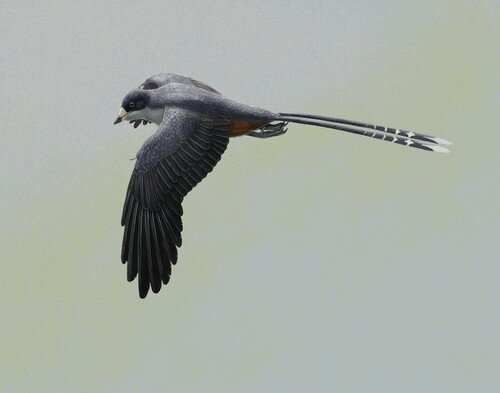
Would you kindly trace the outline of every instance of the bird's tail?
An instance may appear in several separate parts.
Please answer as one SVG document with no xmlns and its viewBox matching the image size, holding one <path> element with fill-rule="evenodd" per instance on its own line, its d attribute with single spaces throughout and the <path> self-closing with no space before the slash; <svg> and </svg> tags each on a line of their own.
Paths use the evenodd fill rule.
<svg viewBox="0 0 500 393">
<path fill-rule="evenodd" d="M 448 149 L 439 145 L 451 145 L 452 143 L 443 139 L 410 131 L 361 122 L 315 115 L 287 113 L 279 113 L 281 120 L 295 123 L 318 126 L 356 134 L 395 143 L 402 145 L 429 151 L 444 153 L 449 153 Z"/>
</svg>

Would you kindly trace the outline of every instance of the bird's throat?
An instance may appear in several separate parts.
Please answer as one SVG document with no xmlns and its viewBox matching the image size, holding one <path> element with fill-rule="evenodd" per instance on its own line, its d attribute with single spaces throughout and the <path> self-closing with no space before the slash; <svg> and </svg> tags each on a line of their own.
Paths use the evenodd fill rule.
<svg viewBox="0 0 500 393">
<path fill-rule="evenodd" d="M 125 120 L 129 121 L 140 120 L 146 120 L 150 122 L 154 123 L 158 125 L 162 122 L 164 113 L 164 108 L 156 108 L 146 107 L 143 109 L 131 112 L 126 116 Z"/>
<path fill-rule="evenodd" d="M 152 122 L 158 125 L 162 122 L 164 114 L 165 109 L 163 108 L 154 108 L 146 107 L 144 113 L 144 119 L 150 122 Z"/>
</svg>

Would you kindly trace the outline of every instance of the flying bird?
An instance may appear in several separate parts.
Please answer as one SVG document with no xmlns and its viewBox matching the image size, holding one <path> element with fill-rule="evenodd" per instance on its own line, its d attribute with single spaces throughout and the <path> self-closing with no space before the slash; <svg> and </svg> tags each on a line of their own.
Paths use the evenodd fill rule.
<svg viewBox="0 0 500 393">
<path fill-rule="evenodd" d="M 277 113 L 243 104 L 224 97 L 216 90 L 204 83 L 188 77 L 169 73 L 154 75 L 127 94 L 123 100 L 115 124 L 125 120 L 137 127 L 141 124 L 154 123 L 158 125 L 158 129 L 142 146 L 136 156 L 137 160 L 127 189 L 121 222 L 124 229 L 121 256 L 122 263 L 127 263 L 127 281 L 132 281 L 138 276 L 139 296 L 145 298 L 150 288 L 155 294 L 169 282 L 172 266 L 177 262 L 178 250 L 182 243 L 181 233 L 183 228 L 181 217 L 183 213 L 182 204 L 183 198 L 216 166 L 227 147 L 229 138 L 246 135 L 259 138 L 267 138 L 281 135 L 287 132 L 287 123 L 296 123 L 323 127 L 369 137 L 431 152 L 448 153 L 448 149 L 442 146 L 452 144 L 446 140 L 405 130 L 331 117 L 291 113 Z"/>
</svg>

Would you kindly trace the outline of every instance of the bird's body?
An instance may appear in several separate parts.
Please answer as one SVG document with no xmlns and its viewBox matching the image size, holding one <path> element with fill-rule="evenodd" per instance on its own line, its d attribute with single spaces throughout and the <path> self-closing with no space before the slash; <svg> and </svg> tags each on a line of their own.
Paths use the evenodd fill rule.
<svg viewBox="0 0 500 393">
<path fill-rule="evenodd" d="M 122 262 L 127 264 L 127 277 L 130 282 L 139 275 L 139 291 L 141 299 L 146 296 L 150 287 L 156 292 L 170 280 L 171 265 L 177 262 L 177 248 L 181 246 L 182 216 L 182 200 L 215 166 L 226 149 L 230 137 L 248 135 L 263 138 L 285 134 L 287 122 L 315 125 L 367 136 L 429 151 L 448 152 L 438 144 L 450 144 L 442 139 L 407 131 L 358 122 L 312 115 L 304 115 L 277 113 L 243 104 L 223 97 L 218 91 L 203 83 L 187 77 L 173 74 L 159 74 L 149 78 L 137 89 L 132 90 L 124 99 L 116 123 L 125 120 L 135 123 L 135 127 L 142 122 L 151 122 L 159 125 L 158 129 L 143 145 L 137 154 L 137 161 L 127 191 L 121 225 L 125 227 L 122 249 Z"/>
<path fill-rule="evenodd" d="M 265 124 L 279 117 L 278 114 L 262 109 L 246 105 L 226 98 L 217 93 L 192 85 L 176 82 L 170 82 L 160 88 L 149 90 L 150 98 L 150 108 L 161 108 L 154 111 L 150 109 L 148 114 L 144 118 L 149 121 L 160 124 L 163 118 L 163 111 L 166 107 L 187 109 L 193 113 L 202 114 L 207 116 L 222 117 L 232 120 L 231 130 L 235 132 L 242 131 L 246 126 L 252 129 L 259 128 L 256 124 Z"/>
</svg>

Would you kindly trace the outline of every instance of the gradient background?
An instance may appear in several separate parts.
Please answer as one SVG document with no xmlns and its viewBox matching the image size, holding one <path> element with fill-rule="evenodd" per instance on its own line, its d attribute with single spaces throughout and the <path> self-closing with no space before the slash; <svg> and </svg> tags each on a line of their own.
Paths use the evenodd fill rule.
<svg viewBox="0 0 500 393">
<path fill-rule="evenodd" d="M 1 263 L 0 386 L 2 391 L 142 392 L 149 391 L 202 392 L 405 391 L 494 391 L 500 389 L 500 350 L 499 165 L 498 140 L 500 7 L 498 1 L 266 1 L 164 2 L 1 2 L 1 115 L 0 194 Z M 246 137 L 232 141 L 218 168 L 185 199 L 183 246 L 169 286 L 141 302 L 136 285 L 125 282 L 126 268 L 119 261 L 122 232 L 119 222 L 125 190 L 134 162 L 129 161 L 155 127 L 112 126 L 123 96 L 151 74 L 173 71 L 203 80 L 233 99 L 277 111 L 296 111 L 338 116 L 431 133 L 454 142 L 451 155 L 432 154 L 329 130 L 293 125 L 285 136 L 265 141 Z"/>
</svg>

